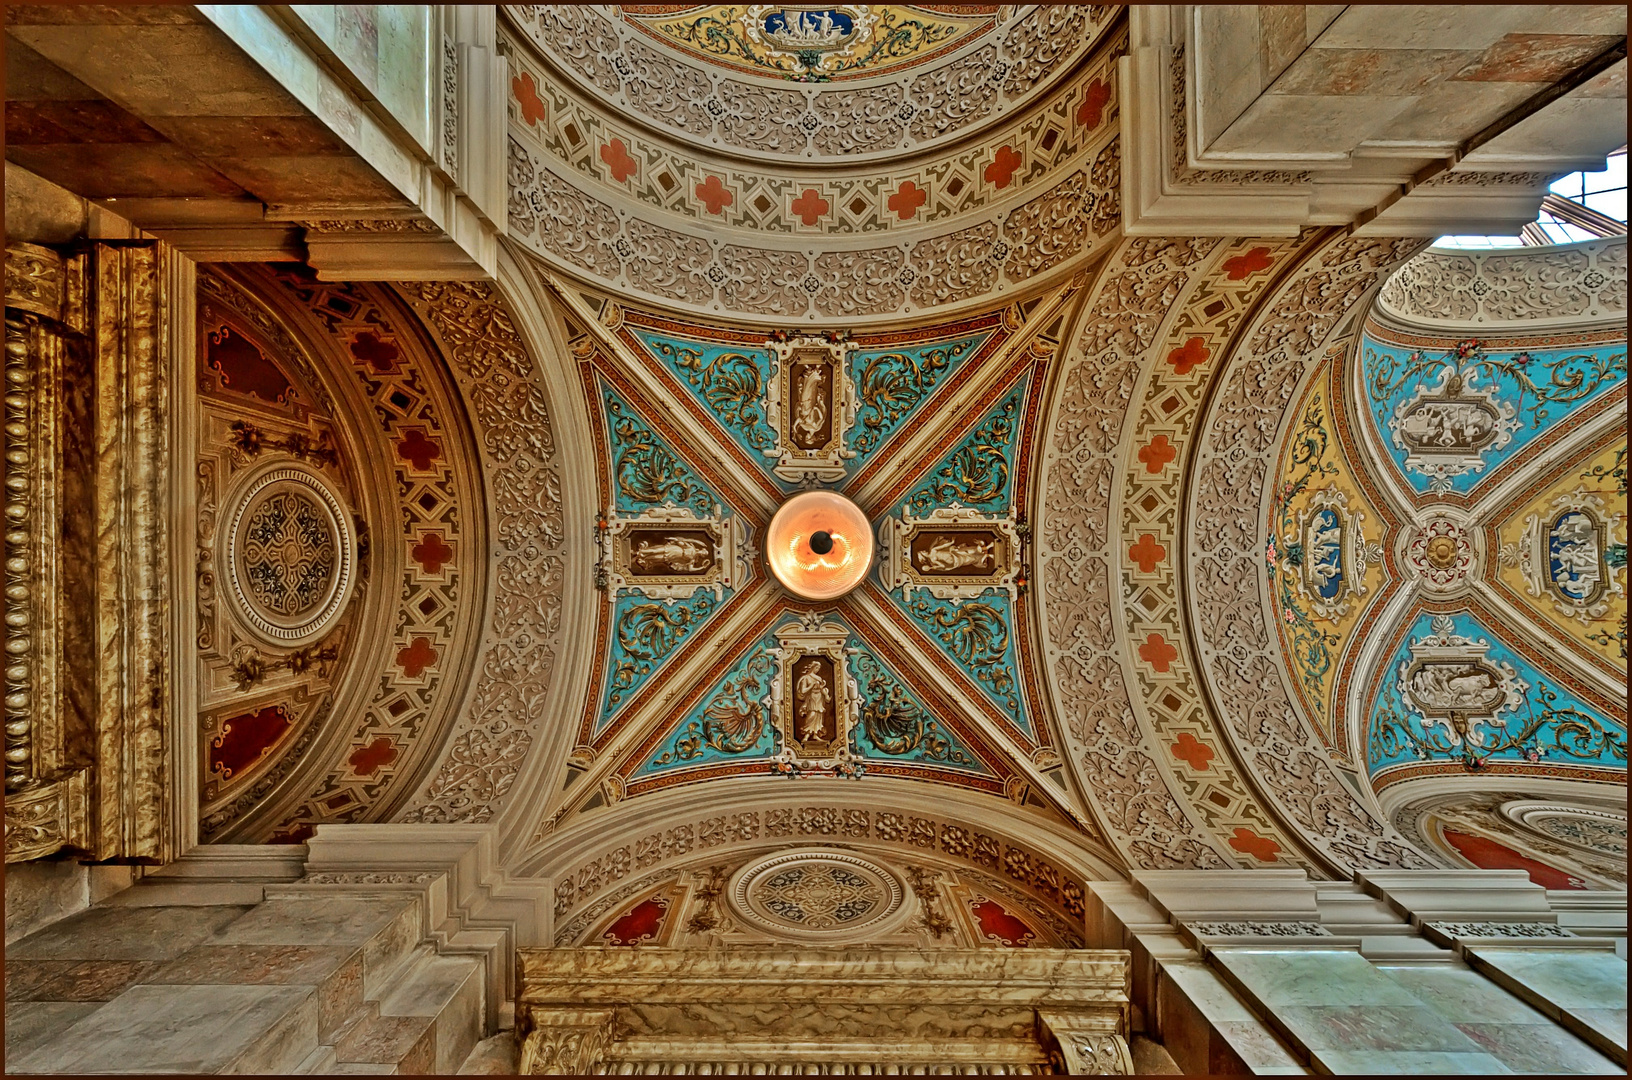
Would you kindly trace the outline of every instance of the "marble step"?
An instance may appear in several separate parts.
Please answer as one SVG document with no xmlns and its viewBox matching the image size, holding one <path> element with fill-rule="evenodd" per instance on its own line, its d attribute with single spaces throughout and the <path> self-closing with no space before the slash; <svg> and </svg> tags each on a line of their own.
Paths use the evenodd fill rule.
<svg viewBox="0 0 1632 1080">
<path fill-rule="evenodd" d="M 439 956 L 429 944 L 419 944 L 401 957 L 391 969 L 380 974 L 369 998 L 356 1002 L 352 1012 L 325 1037 L 323 1045 L 304 1062 L 311 1073 L 454 1074 L 470 1052 L 480 1034 L 484 986 L 481 963 L 468 957 Z"/>
<path fill-rule="evenodd" d="M 483 964 L 472 956 L 438 955 L 425 948 L 395 982 L 391 990 L 378 1001 L 381 1020 L 428 1019 L 432 1050 L 429 1073 L 455 1074 L 484 1032 L 486 980 Z"/>
</svg>

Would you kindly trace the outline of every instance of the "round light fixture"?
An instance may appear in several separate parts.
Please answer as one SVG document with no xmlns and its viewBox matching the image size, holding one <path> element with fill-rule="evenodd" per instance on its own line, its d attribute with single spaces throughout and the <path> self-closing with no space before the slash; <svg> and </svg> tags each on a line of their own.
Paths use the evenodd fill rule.
<svg viewBox="0 0 1632 1080">
<path fill-rule="evenodd" d="M 794 495 L 775 514 L 769 526 L 766 539 L 767 560 L 772 573 L 783 586 L 796 595 L 809 600 L 831 600 L 851 591 L 866 577 L 873 558 L 874 540 L 870 524 L 856 504 L 836 492 L 817 490 Z"/>
</svg>

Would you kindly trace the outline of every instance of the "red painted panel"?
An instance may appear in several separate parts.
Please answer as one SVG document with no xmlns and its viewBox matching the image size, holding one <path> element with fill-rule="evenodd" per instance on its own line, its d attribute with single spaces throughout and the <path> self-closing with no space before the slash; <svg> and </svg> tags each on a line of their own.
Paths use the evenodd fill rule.
<svg viewBox="0 0 1632 1080">
<path fill-rule="evenodd" d="M 229 327 L 223 327 L 207 335 L 206 365 L 217 374 L 222 388 L 248 396 L 252 396 L 273 404 L 283 405 L 288 403 L 294 391 L 292 383 L 272 361 L 268 359 L 256 345 Z"/>
<path fill-rule="evenodd" d="M 656 941 L 669 907 L 669 898 L 658 895 L 641 901 L 614 922 L 602 936 L 608 944 L 619 946 L 630 946 Z"/>
<path fill-rule="evenodd" d="M 212 740 L 209 751 L 209 768 L 223 780 L 228 780 L 262 760 L 293 725 L 293 719 L 285 706 L 280 704 L 230 718 L 222 722 L 220 733 Z"/>
<path fill-rule="evenodd" d="M 1025 947 L 1035 942 L 1037 935 L 1027 924 L 993 900 L 983 898 L 970 905 L 983 937 L 1010 947 Z"/>
<path fill-rule="evenodd" d="M 1521 869 L 1527 872 L 1534 883 L 1548 889 L 1566 889 L 1579 890 L 1588 888 L 1584 881 L 1524 855 L 1492 839 L 1447 829 L 1443 832 L 1447 840 L 1468 860 L 1483 869 Z"/>
</svg>

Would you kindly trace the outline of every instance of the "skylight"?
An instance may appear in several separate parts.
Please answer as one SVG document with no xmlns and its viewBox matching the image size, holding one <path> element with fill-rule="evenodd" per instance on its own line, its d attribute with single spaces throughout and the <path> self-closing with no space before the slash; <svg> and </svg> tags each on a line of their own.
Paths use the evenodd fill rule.
<svg viewBox="0 0 1632 1080">
<path fill-rule="evenodd" d="M 1577 242 L 1626 233 L 1627 216 L 1627 147 L 1623 147 L 1609 155 L 1604 171 L 1571 173 L 1554 182 L 1535 222 L 1525 226 L 1519 236 L 1441 236 L 1434 243 L 1434 247 L 1480 250 Z"/>
</svg>

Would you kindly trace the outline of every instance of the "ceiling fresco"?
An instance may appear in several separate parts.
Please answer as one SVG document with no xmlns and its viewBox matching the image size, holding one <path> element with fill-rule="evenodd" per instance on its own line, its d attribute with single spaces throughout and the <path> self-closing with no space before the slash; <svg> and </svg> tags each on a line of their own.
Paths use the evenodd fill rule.
<svg viewBox="0 0 1632 1080">
<path fill-rule="evenodd" d="M 198 419 L 200 814 L 209 840 L 298 842 L 320 824 L 356 821 L 499 822 L 510 866 L 555 878 L 559 943 L 793 941 L 839 916 L 798 899 L 845 893 L 878 940 L 1016 946 L 1068 943 L 1086 881 L 1139 869 L 1282 868 L 1330 878 L 1379 867 L 1512 866 L 1564 888 L 1612 888 L 1625 841 L 1626 393 L 1624 238 L 1505 254 L 1454 255 L 1329 226 L 1273 238 L 1124 236 L 1117 64 L 1129 47 L 1125 18 L 1098 6 L 506 8 L 500 40 L 510 62 L 508 216 L 499 287 L 459 283 L 335 284 L 287 266 L 202 274 Z M 768 526 L 788 499 L 818 489 L 845 495 L 867 520 L 877 552 L 861 585 L 832 601 L 805 601 L 779 583 L 767 560 Z M 771 868 L 761 865 L 795 843 L 843 848 L 860 861 Z"/>
<path fill-rule="evenodd" d="M 200 765 L 201 827 L 206 839 L 268 838 L 297 843 L 321 822 L 358 820 L 401 804 L 447 730 L 467 679 L 479 629 L 474 619 L 486 586 L 485 517 L 462 403 L 433 346 L 393 293 L 376 287 L 320 283 L 296 268 L 201 273 L 198 477 L 200 735 L 206 758 Z"/>
<path fill-rule="evenodd" d="M 1399 329 L 1373 319 L 1360 336 L 1353 374 L 1365 443 L 1386 453 L 1355 453 L 1407 508 L 1392 552 L 1403 572 L 1378 599 L 1400 588 L 1405 594 L 1368 622 L 1367 642 L 1376 643 L 1350 689 L 1362 704 L 1356 741 L 1374 790 L 1454 770 L 1625 782 L 1625 447 L 1626 339 L 1623 327 L 1536 335 L 1453 339 Z M 1346 515 L 1333 508 L 1320 556 L 1338 579 L 1344 575 Z"/>
<path fill-rule="evenodd" d="M 1605 876 L 1492 826 L 1426 827 L 1424 798 L 1451 814 L 1445 784 L 1483 783 L 1581 784 L 1575 804 L 1624 783 L 1624 694 L 1612 680 L 1624 583 L 1624 435 L 1610 419 L 1624 398 L 1624 336 L 1598 326 L 1519 338 L 1500 326 L 1480 339 L 1359 313 L 1421 245 L 1313 231 L 1286 240 L 1124 240 L 1104 264 L 1030 303 L 891 331 L 771 332 L 636 309 L 535 270 L 563 319 L 596 450 L 597 658 L 566 782 L 536 836 L 576 837 L 623 803 L 678 806 L 662 797 L 703 782 L 854 785 L 858 795 L 890 777 L 1024 805 L 1145 866 L 1411 867 L 1523 858 L 1585 883 Z M 866 584 L 837 602 L 806 604 L 779 588 L 762 564 L 764 527 L 782 501 L 814 486 L 847 493 L 874 523 L 879 555 Z M 1497 447 L 1488 423 L 1454 470 L 1386 450 L 1400 422 L 1461 393 L 1536 428 Z M 814 660 L 832 703 L 830 727 L 808 732 L 790 704 Z M 1597 564 L 1541 535 L 1542 522 L 1572 543 L 1597 542 Z M 1411 359 L 1409 376 L 1377 377 L 1384 348 Z M 815 420 L 803 420 L 799 386 L 823 387 Z"/>
<path fill-rule="evenodd" d="M 1066 801 L 1036 676 L 1024 604 L 1030 448 L 1069 289 L 1027 305 L 896 332 L 796 336 L 690 323 L 560 291 L 594 439 L 599 503 L 597 657 L 572 763 L 595 779 L 573 800 L 593 804 L 728 776 L 900 776 L 959 786 L 1059 809 Z M 884 541 L 884 556 L 858 591 L 831 603 L 801 601 L 779 587 L 760 562 L 769 515 L 790 495 L 817 485 L 853 497 Z M 813 663 L 831 706 L 817 734 L 791 715 L 795 681 Z"/>
</svg>

